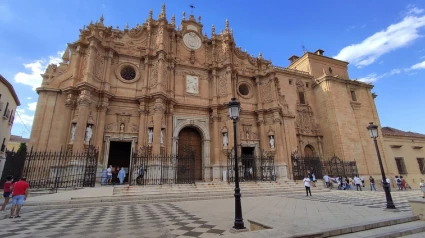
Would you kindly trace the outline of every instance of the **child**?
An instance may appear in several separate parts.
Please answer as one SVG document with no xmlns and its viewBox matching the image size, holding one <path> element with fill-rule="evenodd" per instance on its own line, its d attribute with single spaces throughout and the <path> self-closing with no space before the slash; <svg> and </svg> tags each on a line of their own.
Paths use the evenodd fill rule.
<svg viewBox="0 0 425 238">
<path fill-rule="evenodd" d="M 5 199 L 3 204 L 0 210 L 1 211 L 3 212 L 4 211 L 7 204 L 9 203 L 11 191 L 11 188 L 13 184 L 13 176 L 9 175 L 6 178 L 7 181 L 4 183 L 3 187 L 4 191 L 3 195 L 4 199 Z"/>
</svg>

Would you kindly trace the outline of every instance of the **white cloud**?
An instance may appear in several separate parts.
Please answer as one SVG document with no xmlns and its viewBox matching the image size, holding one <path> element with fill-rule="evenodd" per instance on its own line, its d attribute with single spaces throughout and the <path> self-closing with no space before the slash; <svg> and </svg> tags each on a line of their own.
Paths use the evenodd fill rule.
<svg viewBox="0 0 425 238">
<path fill-rule="evenodd" d="M 393 75 L 402 73 L 403 72 L 407 70 L 405 69 L 392 69 L 391 71 L 383 74 L 378 75 L 375 73 L 370 74 L 364 77 L 357 79 L 359 81 L 367 83 L 371 83 L 383 78 L 386 77 Z"/>
<path fill-rule="evenodd" d="M 410 70 L 425 69 L 425 61 L 418 63 L 410 67 Z"/>
<path fill-rule="evenodd" d="M 28 100 L 31 100 L 33 98 L 31 97 L 27 97 Z"/>
<path fill-rule="evenodd" d="M 35 111 L 36 110 L 37 102 L 31 102 L 33 103 L 29 103 L 27 104 L 28 108 L 27 109 L 31 111 Z"/>
<path fill-rule="evenodd" d="M 28 126 L 32 126 L 34 118 L 34 115 L 27 114 L 25 109 L 18 109 L 16 110 L 17 116 L 15 118 L 14 122 L 19 124 L 23 124 Z"/>
<path fill-rule="evenodd" d="M 57 56 L 49 56 L 49 60 L 42 59 L 33 61 L 33 62 L 26 64 L 24 64 L 24 67 L 29 70 L 29 73 L 24 72 L 20 72 L 16 74 L 14 78 L 15 82 L 20 83 L 31 86 L 33 90 L 40 86 L 42 82 L 42 78 L 40 74 L 43 74 L 45 70 L 49 64 L 57 64 L 61 62 L 62 62 L 61 56 L 65 52 L 61 51 L 63 52 L 57 52 Z"/>
<path fill-rule="evenodd" d="M 420 9 L 418 8 L 413 5 L 410 5 L 406 8 L 408 8 L 407 15 L 418 15 L 424 12 L 424 9 Z"/>
<path fill-rule="evenodd" d="M 425 26 L 425 15 L 416 16 L 424 11 L 410 5 L 409 10 L 403 20 L 389 26 L 384 30 L 375 33 L 362 41 L 362 42 L 344 47 L 334 58 L 352 63 L 359 68 L 372 64 L 383 55 L 394 50 L 404 47 L 411 43 L 415 40 L 420 37 L 418 30 Z"/>
</svg>

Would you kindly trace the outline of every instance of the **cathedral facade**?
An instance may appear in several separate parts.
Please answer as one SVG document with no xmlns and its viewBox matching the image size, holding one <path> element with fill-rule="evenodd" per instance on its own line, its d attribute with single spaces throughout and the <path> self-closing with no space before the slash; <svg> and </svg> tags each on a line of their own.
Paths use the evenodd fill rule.
<svg viewBox="0 0 425 238">
<path fill-rule="evenodd" d="M 241 104 L 241 113 L 237 129 L 237 146 L 239 153 L 257 155 L 271 151 L 275 156 L 276 177 L 281 178 L 292 178 L 291 154 L 296 153 L 301 156 L 317 156 L 325 160 L 335 155 L 344 160 L 356 160 L 360 174 L 380 174 L 374 145 L 366 129 L 369 122 L 380 125 L 371 85 L 349 79 L 347 68 L 348 63 L 324 56 L 324 51 L 306 52 L 301 56 L 291 56 L 289 67 L 279 67 L 264 59 L 260 53 L 256 58 L 237 47 L 227 20 L 222 31 L 216 31 L 212 25 L 211 37 L 202 34 L 204 29 L 200 17 L 184 17 L 178 27 L 173 16 L 169 22 L 164 6 L 156 21 L 151 10 L 147 21 L 131 29 L 127 26 L 123 30 L 105 26 L 102 19 L 81 29 L 78 40 L 69 44 L 63 55 L 63 62 L 58 65 L 49 65 L 44 74 L 42 85 L 37 90 L 39 97 L 29 144 L 37 150 L 58 150 L 61 146 L 74 151 L 82 151 L 89 143 L 100 149 L 99 163 L 103 169 L 114 162 L 126 167 L 131 159 L 131 153 L 137 151 L 140 147 L 149 146 L 154 154 L 176 154 L 183 141 L 195 148 L 196 180 L 219 181 L 227 163 L 227 153 L 235 147 L 233 140 L 233 125 L 228 115 L 228 103 L 234 96 Z M 381 147 L 382 139 L 378 138 Z"/>
</svg>

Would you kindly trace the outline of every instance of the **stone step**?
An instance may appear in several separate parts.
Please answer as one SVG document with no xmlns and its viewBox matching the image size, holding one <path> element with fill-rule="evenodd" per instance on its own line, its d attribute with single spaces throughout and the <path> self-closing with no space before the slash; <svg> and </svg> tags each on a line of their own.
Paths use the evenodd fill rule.
<svg viewBox="0 0 425 238">
<path fill-rule="evenodd" d="M 311 233 L 299 234 L 293 236 L 293 238 L 310 237 L 343 237 L 348 238 L 371 237 L 399 237 L 405 235 L 418 233 L 424 231 L 421 229 L 425 229 L 425 222 L 419 220 L 419 216 L 413 215 L 407 215 L 395 218 L 379 220 L 370 222 L 365 222 L 346 226 L 342 227 L 332 228 L 328 230 L 320 231 Z"/>
<path fill-rule="evenodd" d="M 412 221 L 410 222 L 387 226 L 358 232 L 347 234 L 332 237 L 339 238 L 356 238 L 360 237 L 365 238 L 378 238 L 397 237 L 401 237 L 406 235 L 415 234 L 422 232 L 425 232 L 425 221 Z"/>
<path fill-rule="evenodd" d="M 425 232 L 421 232 L 419 233 L 408 235 L 402 237 L 406 238 L 424 238 L 425 236 Z"/>
<path fill-rule="evenodd" d="M 124 199 L 129 196 L 123 197 L 118 196 L 116 199 L 99 199 L 92 198 L 87 200 L 83 200 L 59 201 L 49 201 L 48 203 L 32 202 L 27 202 L 24 207 L 24 211 L 27 212 L 46 210 L 64 209 L 71 208 L 93 207 L 101 205 L 102 206 L 110 206 L 125 205 L 138 204 L 161 203 L 172 202 L 189 201 L 206 200 L 219 199 L 223 199 L 234 198 L 233 193 L 229 193 L 224 195 L 218 195 L 212 194 L 203 196 L 187 197 L 157 197 L 153 199 L 152 198 L 136 197 L 132 199 Z M 275 192 L 277 193 L 255 194 L 242 194 L 242 197 L 249 197 L 272 196 L 287 195 L 287 193 L 283 193 Z"/>
</svg>

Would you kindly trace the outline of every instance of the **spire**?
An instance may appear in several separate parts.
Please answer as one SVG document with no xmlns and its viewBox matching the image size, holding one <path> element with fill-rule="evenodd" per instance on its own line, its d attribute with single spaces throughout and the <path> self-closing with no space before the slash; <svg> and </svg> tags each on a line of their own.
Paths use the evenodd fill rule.
<svg viewBox="0 0 425 238">
<path fill-rule="evenodd" d="M 173 13 L 171 20 L 171 23 L 174 27 L 175 23 L 175 16 Z"/>
<path fill-rule="evenodd" d="M 259 52 L 258 58 L 261 59 L 263 59 L 263 57 L 261 52 Z"/>
<path fill-rule="evenodd" d="M 212 26 L 212 36 L 214 36 L 216 34 L 215 29 L 214 23 Z"/>
<path fill-rule="evenodd" d="M 159 16 L 159 19 L 165 19 L 166 17 L 166 7 L 164 2 L 162 5 L 162 7 L 161 12 Z"/>
<path fill-rule="evenodd" d="M 100 22 L 103 26 L 104 18 L 103 13 L 100 18 Z"/>
<path fill-rule="evenodd" d="M 183 16 L 182 20 L 186 20 L 186 13 L 185 12 L 181 13 L 183 14 Z"/>
<path fill-rule="evenodd" d="M 225 31 L 228 32 L 229 32 L 229 22 L 227 18 L 226 21 L 226 26 Z"/>
<path fill-rule="evenodd" d="M 127 22 L 125 29 L 128 30 L 129 28 L 129 26 Z"/>
<path fill-rule="evenodd" d="M 198 23 L 201 23 L 201 16 L 198 16 Z"/>
<path fill-rule="evenodd" d="M 153 16 L 153 11 L 151 8 L 149 12 L 149 16 L 148 20 L 152 20 Z"/>
</svg>

